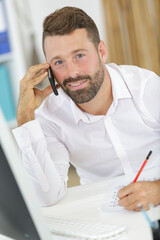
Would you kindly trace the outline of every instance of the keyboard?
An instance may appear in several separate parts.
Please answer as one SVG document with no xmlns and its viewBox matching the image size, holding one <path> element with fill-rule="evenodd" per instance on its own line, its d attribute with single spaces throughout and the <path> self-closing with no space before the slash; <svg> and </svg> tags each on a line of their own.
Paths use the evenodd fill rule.
<svg viewBox="0 0 160 240">
<path fill-rule="evenodd" d="M 52 239 L 55 240 L 119 240 L 126 236 L 126 228 L 123 226 L 119 226 L 108 224 L 96 223 L 77 220 L 57 219 L 58 218 L 48 217 L 46 219 L 50 230 L 53 235 L 52 234 Z M 8 237 L 0 234 L 0 240 L 15 240 L 13 239 Z"/>
<path fill-rule="evenodd" d="M 119 240 L 121 236 L 122 237 L 126 235 L 126 227 L 124 226 L 119 226 L 110 224 L 98 223 L 84 221 L 78 220 L 71 220 L 56 218 L 50 217 L 46 217 L 47 224 L 52 234 L 55 234 L 63 236 L 70 237 L 70 239 L 89 240 L 114 240 L 118 239 Z"/>
</svg>

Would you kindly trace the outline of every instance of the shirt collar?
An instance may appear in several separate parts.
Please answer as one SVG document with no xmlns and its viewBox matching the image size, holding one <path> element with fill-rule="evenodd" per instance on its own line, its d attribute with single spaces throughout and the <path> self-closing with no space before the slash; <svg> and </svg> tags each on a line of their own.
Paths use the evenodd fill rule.
<svg viewBox="0 0 160 240">
<path fill-rule="evenodd" d="M 75 120 L 76 124 L 80 121 L 78 120 L 83 120 L 84 122 L 88 122 L 90 121 L 88 116 L 87 113 L 83 112 L 75 103 L 63 90 L 61 87 L 60 89 L 58 89 L 60 96 L 62 96 L 62 98 L 70 102 L 71 110 Z"/>
<path fill-rule="evenodd" d="M 102 115 L 98 115 L 100 116 L 94 115 L 92 115 L 83 111 L 70 99 L 71 107 L 72 111 L 76 124 L 81 120 L 87 123 L 99 121 L 98 120 L 103 118 L 106 116 Z"/>
<path fill-rule="evenodd" d="M 112 88 L 113 100 L 117 106 L 117 104 L 119 99 L 127 98 L 131 98 L 131 94 L 129 92 L 124 80 L 123 81 L 123 77 L 119 68 L 116 64 L 111 63 L 111 64 L 106 65 L 106 67 L 111 79 Z"/>
<path fill-rule="evenodd" d="M 118 103 L 118 100 L 124 98 L 131 98 L 131 96 L 127 88 L 120 71 L 118 66 L 115 64 L 111 63 L 111 64 L 106 65 L 106 67 L 111 79 L 112 89 L 113 97 L 113 101 L 114 107 L 116 107 Z M 85 122 L 94 122 L 104 117 L 103 115 L 101 116 L 96 116 L 83 112 L 70 98 L 71 108 L 76 124 L 81 120 L 82 120 Z"/>
<path fill-rule="evenodd" d="M 76 124 L 81 120 L 83 120 L 85 122 L 90 122 L 90 120 L 87 114 L 88 113 L 83 112 L 70 98 L 71 104 L 71 109 L 75 120 Z"/>
</svg>

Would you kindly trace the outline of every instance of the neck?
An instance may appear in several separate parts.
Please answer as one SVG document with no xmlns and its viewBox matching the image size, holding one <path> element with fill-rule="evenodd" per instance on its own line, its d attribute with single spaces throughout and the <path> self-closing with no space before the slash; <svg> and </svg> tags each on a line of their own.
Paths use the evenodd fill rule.
<svg viewBox="0 0 160 240">
<path fill-rule="evenodd" d="M 105 69 L 104 80 L 98 92 L 94 98 L 90 101 L 86 103 L 81 104 L 77 104 L 79 108 L 85 112 L 86 112 L 93 115 L 106 115 L 107 112 L 109 108 L 112 103 L 113 99 L 112 92 L 111 80 L 108 72 L 106 68 Z"/>
</svg>

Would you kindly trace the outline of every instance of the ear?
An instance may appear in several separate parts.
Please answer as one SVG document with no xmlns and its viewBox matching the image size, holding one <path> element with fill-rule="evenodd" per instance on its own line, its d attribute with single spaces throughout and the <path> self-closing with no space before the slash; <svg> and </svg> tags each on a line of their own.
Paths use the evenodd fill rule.
<svg viewBox="0 0 160 240">
<path fill-rule="evenodd" d="M 105 63 L 106 63 L 107 57 L 107 52 L 106 47 L 104 41 L 100 41 L 98 48 L 99 55 L 102 62 Z"/>
</svg>

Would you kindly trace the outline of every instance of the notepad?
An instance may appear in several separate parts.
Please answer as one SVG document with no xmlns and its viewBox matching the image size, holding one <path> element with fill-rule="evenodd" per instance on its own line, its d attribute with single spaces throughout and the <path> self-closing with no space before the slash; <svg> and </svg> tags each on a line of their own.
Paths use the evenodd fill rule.
<svg viewBox="0 0 160 240">
<path fill-rule="evenodd" d="M 120 189 L 124 187 L 133 182 L 134 176 L 135 175 L 128 177 L 129 176 L 125 176 L 120 178 L 116 178 L 113 180 L 111 180 L 107 186 L 106 193 L 105 193 L 103 201 L 101 205 L 101 210 L 105 212 L 122 212 L 126 211 L 129 212 L 123 207 L 118 205 L 119 198 L 118 197 L 118 193 Z M 155 168 L 157 169 L 147 170 L 149 171 L 144 171 L 139 178 L 138 181 L 154 181 L 158 179 L 160 179 L 160 168 Z"/>
</svg>

